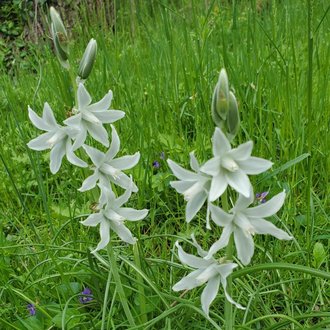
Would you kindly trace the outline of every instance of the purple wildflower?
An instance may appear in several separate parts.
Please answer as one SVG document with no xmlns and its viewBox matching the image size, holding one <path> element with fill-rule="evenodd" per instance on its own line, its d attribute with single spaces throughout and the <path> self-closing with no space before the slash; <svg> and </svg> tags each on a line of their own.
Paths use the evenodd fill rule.
<svg viewBox="0 0 330 330">
<path fill-rule="evenodd" d="M 259 203 L 265 203 L 266 201 L 266 197 L 268 194 L 268 192 L 263 192 L 261 193 L 257 193 L 256 195 L 256 199 L 257 199 Z"/>
<path fill-rule="evenodd" d="M 154 161 L 152 164 L 153 168 L 158 169 L 160 168 L 160 163 L 158 161 Z"/>
<path fill-rule="evenodd" d="M 28 312 L 29 311 L 30 316 L 32 316 L 36 315 L 36 309 L 34 304 L 30 303 L 27 305 Z"/>
<path fill-rule="evenodd" d="M 81 295 L 83 296 L 79 297 L 79 302 L 83 304 L 87 303 L 93 300 L 92 293 L 91 289 L 87 287 L 81 292 Z"/>
</svg>

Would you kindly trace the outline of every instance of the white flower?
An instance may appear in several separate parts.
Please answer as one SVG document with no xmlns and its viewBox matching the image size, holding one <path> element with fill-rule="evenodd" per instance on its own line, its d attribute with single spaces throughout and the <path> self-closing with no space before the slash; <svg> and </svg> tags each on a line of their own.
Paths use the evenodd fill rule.
<svg viewBox="0 0 330 330">
<path fill-rule="evenodd" d="M 42 117 L 40 117 L 29 107 L 28 109 L 30 121 L 39 129 L 47 132 L 32 140 L 27 144 L 29 148 L 40 151 L 41 150 L 51 149 L 50 156 L 50 169 L 53 174 L 57 173 L 61 165 L 64 156 L 65 154 L 69 162 L 77 166 L 86 167 L 86 163 L 75 155 L 73 151 L 75 150 L 72 145 L 72 141 L 79 132 L 78 128 L 63 127 L 57 123 L 52 110 L 47 102 L 44 105 Z"/>
<path fill-rule="evenodd" d="M 229 185 L 235 190 L 246 197 L 248 197 L 251 189 L 251 184 L 247 174 L 259 174 L 269 169 L 272 165 L 271 161 L 256 157 L 251 157 L 253 142 L 249 141 L 241 145 L 236 148 L 232 149 L 228 140 L 222 131 L 218 128 L 216 128 L 213 137 L 213 153 L 214 157 L 208 161 L 201 167 L 201 171 L 212 176 L 212 180 L 209 197 L 210 201 L 214 201 L 220 197 Z"/>
<path fill-rule="evenodd" d="M 64 123 L 69 126 L 74 127 L 80 127 L 80 133 L 76 138 L 74 148 L 78 148 L 82 146 L 86 140 L 87 132 L 97 141 L 107 147 L 109 146 L 108 135 L 106 130 L 103 126 L 104 123 L 112 123 L 124 117 L 125 113 L 119 110 L 109 110 L 112 99 L 112 91 L 109 91 L 98 103 L 90 104 L 92 100 L 90 95 L 83 84 L 79 83 L 77 94 L 78 109 L 74 109 L 77 113 L 77 114 L 65 120 Z"/>
<path fill-rule="evenodd" d="M 207 283 L 207 284 L 202 293 L 201 298 L 202 308 L 206 315 L 209 316 L 209 307 L 215 298 L 218 292 L 220 283 L 221 283 L 227 300 L 238 308 L 246 309 L 237 303 L 231 298 L 226 289 L 227 283 L 227 278 L 238 265 L 234 263 L 220 263 L 212 258 L 207 260 L 202 258 L 208 254 L 201 248 L 192 235 L 193 243 L 197 250 L 199 257 L 186 253 L 176 241 L 176 245 L 178 250 L 178 255 L 181 262 L 195 269 L 194 271 L 193 271 L 183 278 L 173 286 L 173 291 L 189 290 Z"/>
<path fill-rule="evenodd" d="M 129 189 L 133 185 L 131 189 L 135 193 L 138 189 L 128 176 L 121 171 L 129 169 L 133 167 L 138 163 L 140 156 L 139 152 L 137 152 L 133 155 L 129 156 L 125 156 L 114 159 L 120 148 L 120 142 L 119 137 L 114 126 L 111 124 L 112 132 L 112 139 L 110 147 L 108 151 L 104 153 L 92 147 L 85 145 L 83 147 L 95 166 L 93 174 L 85 179 L 82 185 L 78 190 L 82 192 L 94 188 L 99 181 L 102 186 L 108 186 L 109 180 L 115 184 L 125 189 Z"/>
<path fill-rule="evenodd" d="M 110 188 L 100 186 L 101 194 L 99 204 L 102 208 L 105 204 L 105 208 L 101 209 L 99 213 L 92 214 L 85 220 L 80 223 L 86 226 L 90 226 L 94 227 L 100 224 L 100 234 L 101 240 L 97 246 L 92 252 L 93 253 L 101 249 L 105 248 L 110 241 L 110 229 L 117 233 L 121 240 L 130 244 L 134 244 L 136 241 L 129 229 L 125 226 L 124 222 L 125 220 L 132 221 L 136 221 L 145 218 L 148 212 L 146 209 L 138 210 L 132 208 L 120 207 L 127 202 L 131 195 L 132 191 L 131 189 L 126 190 L 124 194 L 117 198 Z"/>
<path fill-rule="evenodd" d="M 255 233 L 260 234 L 269 234 L 281 240 L 290 240 L 293 238 L 285 232 L 263 218 L 271 216 L 278 212 L 284 203 L 285 195 L 284 191 L 275 196 L 267 202 L 254 207 L 248 208 L 248 207 L 253 201 L 253 192 L 251 191 L 250 198 L 246 198 L 242 195 L 240 195 L 234 207 L 227 213 L 220 208 L 211 204 L 210 207 L 212 220 L 219 226 L 224 227 L 220 239 L 212 245 L 205 259 L 212 258 L 212 255 L 227 245 L 232 232 L 233 234 L 239 260 L 245 265 L 249 264 L 254 252 L 254 247 L 253 236 Z"/>
<path fill-rule="evenodd" d="M 184 198 L 187 202 L 186 209 L 186 221 L 189 223 L 194 217 L 201 208 L 207 199 L 209 193 L 211 181 L 211 176 L 204 173 L 200 172 L 199 168 L 199 164 L 192 151 L 190 154 L 190 166 L 195 172 L 190 171 L 183 168 L 173 161 L 169 159 L 167 161 L 169 166 L 173 173 L 180 181 L 171 181 L 170 184 L 177 192 L 183 194 Z M 207 228 L 209 228 L 209 221 L 207 221 Z"/>
</svg>

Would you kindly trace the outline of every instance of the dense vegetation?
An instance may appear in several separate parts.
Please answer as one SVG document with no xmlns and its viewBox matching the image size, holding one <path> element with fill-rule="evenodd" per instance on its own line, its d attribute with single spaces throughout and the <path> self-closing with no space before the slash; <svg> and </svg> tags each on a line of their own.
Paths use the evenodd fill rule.
<svg viewBox="0 0 330 330">
<path fill-rule="evenodd" d="M 125 110 L 127 117 L 116 126 L 121 137 L 123 154 L 141 153 L 141 160 L 133 172 L 139 190 L 131 202 L 132 207 L 150 209 L 148 218 L 129 227 L 139 240 L 135 248 L 119 243 L 115 245 L 121 276 L 127 299 L 138 329 L 210 329 L 223 326 L 224 295 L 221 290 L 211 309 L 212 322 L 205 318 L 200 308 L 200 289 L 192 290 L 181 298 L 171 288 L 187 271 L 173 252 L 175 240 L 187 241 L 192 231 L 205 248 L 210 247 L 210 232 L 205 229 L 205 210 L 187 226 L 185 221 L 184 200 L 168 185 L 173 178 L 165 159 L 170 158 L 189 167 L 189 152 L 193 150 L 200 161 L 211 157 L 211 138 L 214 128 L 210 110 L 212 94 L 220 68 L 225 67 L 238 100 L 242 125 L 236 144 L 251 139 L 255 144 L 253 154 L 269 159 L 274 163 L 272 170 L 251 179 L 259 192 L 266 191 L 272 196 L 284 189 L 288 192 L 284 208 L 272 221 L 293 235 L 294 241 L 278 241 L 269 236 L 255 236 L 256 252 L 250 267 L 256 266 L 255 272 L 234 275 L 232 296 L 248 309 L 235 311 L 235 328 L 240 329 L 327 329 L 330 325 L 330 294 L 329 281 L 324 274 L 329 271 L 330 158 L 329 125 L 330 94 L 329 81 L 330 53 L 330 18 L 328 1 L 303 2 L 297 1 L 169 1 L 118 1 L 78 2 L 78 10 L 61 12 L 70 33 L 71 53 L 77 67 L 89 39 L 94 37 L 98 44 L 98 53 L 94 69 L 86 84 L 97 101 L 110 89 L 115 93 L 112 108 Z M 19 37 L 24 28 L 10 26 L 13 35 L 1 41 L 0 46 L 23 41 L 24 54 L 17 63 L 12 63 L 17 49 L 10 54 L 2 52 L 0 83 L 1 142 L 0 149 L 1 178 L 0 185 L 0 291 L 1 297 L 0 324 L 2 329 L 101 329 L 124 329 L 129 327 L 117 290 L 106 251 L 102 251 L 96 256 L 89 253 L 99 240 L 98 230 L 84 227 L 78 222 L 89 213 L 95 201 L 77 191 L 86 176 L 82 170 L 64 161 L 60 172 L 53 176 L 49 171 L 49 154 L 32 152 L 25 144 L 38 134 L 28 119 L 28 104 L 40 115 L 45 100 L 51 105 L 58 119 L 64 119 L 73 106 L 74 97 L 67 74 L 60 66 L 53 52 L 45 17 L 40 16 L 40 25 L 45 34 L 36 33 L 33 38 Z M 257 265 L 274 262 L 308 266 L 315 271 L 307 275 L 297 269 L 258 270 Z M 84 288 L 90 288 L 94 299 L 83 304 L 79 298 Z M 29 315 L 28 304 L 36 305 L 36 315 Z"/>
</svg>

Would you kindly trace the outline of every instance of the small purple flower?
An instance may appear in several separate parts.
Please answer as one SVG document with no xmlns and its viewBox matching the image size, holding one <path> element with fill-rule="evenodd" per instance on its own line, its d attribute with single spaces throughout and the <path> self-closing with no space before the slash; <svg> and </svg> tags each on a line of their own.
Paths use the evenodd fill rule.
<svg viewBox="0 0 330 330">
<path fill-rule="evenodd" d="M 160 163 L 158 161 L 154 161 L 152 164 L 153 168 L 158 169 L 160 168 Z"/>
<path fill-rule="evenodd" d="M 163 150 L 160 154 L 160 159 L 165 160 L 165 153 Z"/>
<path fill-rule="evenodd" d="M 30 303 L 27 305 L 28 312 L 29 311 L 30 316 L 32 316 L 36 315 L 36 309 L 34 304 Z"/>
<path fill-rule="evenodd" d="M 81 295 L 83 296 L 79 297 L 79 302 L 83 304 L 87 303 L 93 300 L 92 293 L 91 289 L 87 287 L 81 292 Z"/>
<path fill-rule="evenodd" d="M 266 201 L 266 197 L 268 194 L 268 192 L 261 192 L 263 193 L 258 193 L 256 194 L 256 198 L 259 203 L 265 203 Z"/>
</svg>

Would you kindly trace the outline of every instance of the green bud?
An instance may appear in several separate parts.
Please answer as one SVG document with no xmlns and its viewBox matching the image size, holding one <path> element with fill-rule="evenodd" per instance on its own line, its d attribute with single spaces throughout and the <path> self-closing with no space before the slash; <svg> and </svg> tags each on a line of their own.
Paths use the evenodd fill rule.
<svg viewBox="0 0 330 330">
<path fill-rule="evenodd" d="M 228 77 L 225 69 L 221 69 L 219 76 L 218 82 L 216 88 L 216 110 L 218 114 L 221 118 L 222 120 L 226 120 L 229 104 L 229 88 Z"/>
<path fill-rule="evenodd" d="M 238 106 L 235 95 L 230 91 L 229 94 L 229 105 L 227 117 L 227 126 L 228 136 L 229 140 L 231 140 L 235 137 L 238 132 L 240 125 L 240 120 L 239 115 Z"/>
<path fill-rule="evenodd" d="M 55 30 L 54 24 L 52 22 L 51 24 L 51 31 L 54 44 L 55 52 L 62 66 L 66 69 L 70 68 L 69 67 L 68 57 L 68 53 L 65 48 L 63 48 L 61 43 Z"/>
<path fill-rule="evenodd" d="M 87 79 L 93 67 L 95 61 L 97 49 L 97 44 L 95 40 L 96 39 L 91 39 L 88 44 L 86 48 L 83 56 L 80 62 L 79 68 L 78 71 L 78 76 L 82 79 Z"/>
<path fill-rule="evenodd" d="M 224 129 L 225 122 L 227 117 L 229 105 L 229 86 L 227 74 L 225 69 L 221 69 L 218 81 L 216 85 L 213 93 L 212 104 L 212 110 L 211 108 L 212 117 L 216 125 L 222 129 Z"/>
<path fill-rule="evenodd" d="M 61 38 L 63 37 L 63 38 L 67 39 L 67 32 L 64 25 L 62 20 L 59 14 L 55 9 L 54 7 L 50 7 L 50 11 L 51 21 L 57 34 L 61 35 L 60 40 L 60 42 L 62 42 Z"/>
</svg>

